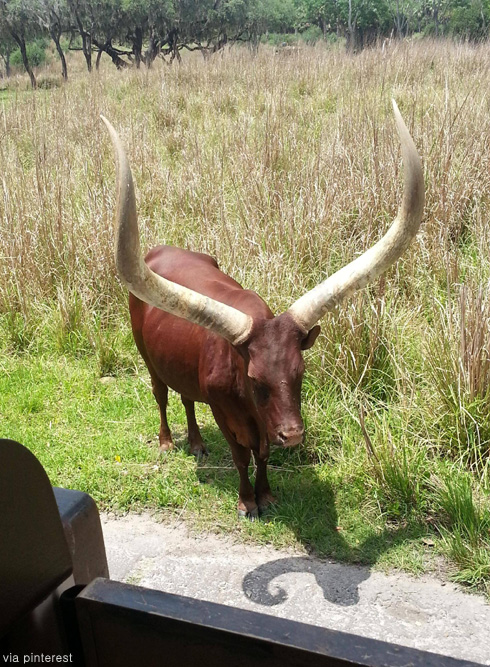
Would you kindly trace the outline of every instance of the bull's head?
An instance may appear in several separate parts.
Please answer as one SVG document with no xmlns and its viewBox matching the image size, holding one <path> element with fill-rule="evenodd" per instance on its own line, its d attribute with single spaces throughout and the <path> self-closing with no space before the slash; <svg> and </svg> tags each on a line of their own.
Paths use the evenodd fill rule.
<svg viewBox="0 0 490 667">
<path fill-rule="evenodd" d="M 304 367 L 301 351 L 313 345 L 319 332 L 318 320 L 328 311 L 332 310 L 356 290 L 363 287 L 386 271 L 404 252 L 417 232 L 422 218 L 424 202 L 424 184 L 421 163 L 412 139 L 394 101 L 393 104 L 396 122 L 401 142 L 404 169 L 404 192 L 398 215 L 382 239 L 360 256 L 298 299 L 287 311 L 271 319 L 255 319 L 244 312 L 167 280 L 153 272 L 144 261 L 140 248 L 135 197 L 131 171 L 123 148 L 116 132 L 107 120 L 103 119 L 108 128 L 116 151 L 118 182 L 116 221 L 116 266 L 122 280 L 134 295 L 153 306 L 207 328 L 228 340 L 245 359 L 250 393 L 267 432 L 268 441 L 287 446 L 298 444 L 302 440 L 304 427 L 300 412 L 300 396 Z"/>
</svg>

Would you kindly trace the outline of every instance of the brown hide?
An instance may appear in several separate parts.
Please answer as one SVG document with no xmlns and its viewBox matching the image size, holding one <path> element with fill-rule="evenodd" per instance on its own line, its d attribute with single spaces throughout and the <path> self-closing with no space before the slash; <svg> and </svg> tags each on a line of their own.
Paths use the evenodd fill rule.
<svg viewBox="0 0 490 667">
<path fill-rule="evenodd" d="M 300 396 L 304 365 L 300 349 L 312 344 L 319 328 L 308 338 L 287 312 L 275 318 L 265 302 L 253 291 L 245 290 L 234 280 L 219 270 L 217 263 L 209 256 L 169 246 L 160 246 L 150 251 L 145 260 L 152 270 L 167 279 L 232 306 L 253 317 L 255 326 L 245 344 L 234 346 L 222 337 L 205 328 L 151 306 L 130 294 L 130 309 L 133 332 L 137 346 L 147 365 L 152 379 L 154 392 L 162 413 L 161 447 L 166 450 L 172 443 L 166 422 L 166 387 L 172 388 L 182 396 L 184 404 L 197 401 L 209 404 L 219 426 L 229 443 L 240 472 L 240 462 L 250 458 L 250 449 L 264 468 L 263 477 L 254 494 L 243 471 L 239 509 L 246 514 L 257 515 L 257 503 L 265 507 L 272 499 L 265 472 L 270 442 L 285 446 L 297 445 L 302 440 L 304 428 L 300 412 Z M 248 449 L 248 454 L 239 450 Z"/>
</svg>

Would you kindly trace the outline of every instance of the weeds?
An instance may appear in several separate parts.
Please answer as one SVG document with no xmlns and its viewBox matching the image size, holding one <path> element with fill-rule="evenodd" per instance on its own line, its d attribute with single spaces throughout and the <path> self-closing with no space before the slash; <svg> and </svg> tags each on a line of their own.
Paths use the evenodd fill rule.
<svg viewBox="0 0 490 667">
<path fill-rule="evenodd" d="M 435 312 L 433 331 L 426 349 L 426 358 L 430 377 L 441 401 L 440 420 L 449 436 L 446 440 L 451 455 L 461 457 L 464 463 L 474 466 L 481 471 L 485 468 L 490 450 L 490 301 L 487 290 L 463 285 L 457 289 L 454 300 L 449 293 L 445 306 L 439 302 L 434 303 Z"/>
<path fill-rule="evenodd" d="M 361 404 L 359 415 L 359 420 L 369 460 L 368 475 L 373 495 L 379 506 L 380 511 L 390 519 L 405 519 L 413 514 L 423 517 L 427 507 L 426 491 L 429 475 L 429 469 L 427 452 L 420 443 L 410 441 L 408 427 L 403 421 L 398 423 L 385 409 L 378 415 L 374 415 L 375 435 L 371 438 L 366 427 L 364 409 Z"/>
<path fill-rule="evenodd" d="M 446 551 L 459 568 L 452 574 L 455 580 L 467 583 L 476 588 L 482 588 L 490 592 L 489 582 L 490 574 L 490 507 L 487 496 L 476 498 L 472 481 L 469 475 L 454 469 L 446 472 L 436 484 L 436 504 L 442 513 L 443 522 L 439 529 L 441 533 Z"/>
</svg>

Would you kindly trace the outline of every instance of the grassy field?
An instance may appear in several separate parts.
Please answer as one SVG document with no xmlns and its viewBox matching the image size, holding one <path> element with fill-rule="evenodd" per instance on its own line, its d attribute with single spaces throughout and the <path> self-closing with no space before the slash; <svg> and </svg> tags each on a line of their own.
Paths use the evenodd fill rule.
<svg viewBox="0 0 490 667">
<path fill-rule="evenodd" d="M 72 60 L 72 80 L 62 87 L 51 69 L 44 73 L 45 88 L 31 94 L 23 77 L 8 83 L 0 97 L 0 434 L 23 442 L 41 459 L 53 483 L 90 492 L 102 508 L 123 511 L 145 508 L 185 518 L 196 526 L 278 546 L 300 544 L 320 555 L 419 572 L 443 567 L 457 580 L 490 593 L 490 310 L 489 287 L 490 46 L 406 42 L 353 55 L 318 47 L 283 53 L 263 48 L 255 58 L 245 49 L 235 49 L 206 61 L 192 54 L 179 66 L 116 73 L 108 64 L 90 77 Z M 120 131 L 134 168 L 144 248 L 162 242 L 208 252 L 237 280 L 260 293 L 276 312 L 286 309 L 301 294 L 375 242 L 395 214 L 402 186 L 400 155 L 389 99 L 396 98 L 423 159 L 427 189 L 426 213 L 420 235 L 400 262 L 383 278 L 322 321 L 322 335 L 306 356 L 307 372 L 303 389 L 307 442 L 295 451 L 272 451 L 271 481 L 280 501 L 260 523 L 236 521 L 237 478 L 228 448 L 205 405 L 197 413 L 212 454 L 198 465 L 187 451 L 184 411 L 177 396 L 171 398 L 169 419 L 175 434 L 176 450 L 160 458 L 157 447 L 158 415 L 146 372 L 131 341 L 125 292 L 116 279 L 112 260 L 113 157 L 99 114 L 103 112 Z"/>
</svg>

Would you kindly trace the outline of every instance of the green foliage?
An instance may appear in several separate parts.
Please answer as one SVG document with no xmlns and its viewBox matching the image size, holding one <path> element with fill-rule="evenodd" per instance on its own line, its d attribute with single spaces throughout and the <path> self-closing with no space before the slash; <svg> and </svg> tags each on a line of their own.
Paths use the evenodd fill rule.
<svg viewBox="0 0 490 667">
<path fill-rule="evenodd" d="M 275 47 L 290 46 L 296 45 L 301 43 L 305 44 L 314 45 L 323 38 L 321 29 L 317 26 L 309 26 L 308 28 L 300 32 L 292 33 L 275 33 L 273 32 L 265 34 L 261 37 L 261 42 Z"/>
<path fill-rule="evenodd" d="M 414 514 L 422 517 L 427 508 L 427 491 L 430 474 L 430 466 L 427 452 L 421 443 L 411 441 L 407 436 L 408 430 L 404 415 L 397 415 L 394 409 L 390 416 L 386 410 L 374 416 L 374 428 L 373 437 L 369 436 L 365 424 L 363 431 L 370 462 L 369 475 L 373 495 L 383 513 L 390 519 L 399 520 Z"/>
<path fill-rule="evenodd" d="M 42 65 L 49 61 L 46 51 L 47 46 L 45 39 L 39 39 L 35 41 L 27 43 L 27 54 L 30 64 L 35 67 Z M 11 55 L 11 65 L 18 67 L 22 67 L 23 63 L 20 49 L 15 49 Z"/>
<path fill-rule="evenodd" d="M 224 0 L 219 3 L 209 0 L 98 0 L 1 0 L 0 5 L 0 54 L 4 52 L 7 43 L 12 37 L 12 30 L 23 39 L 29 41 L 41 31 L 59 43 L 62 33 L 70 34 L 75 26 L 83 37 L 109 53 L 119 68 L 122 62 L 129 64 L 127 58 L 118 59 L 114 46 L 124 49 L 122 55 L 139 52 L 145 61 L 144 48 L 148 47 L 146 58 L 149 64 L 159 52 L 175 57 L 185 47 L 206 49 L 212 52 L 235 40 L 248 41 L 256 45 L 260 39 L 274 45 L 296 41 L 288 35 L 301 35 L 301 40 L 311 45 L 324 38 L 328 43 L 346 36 L 356 49 L 372 43 L 380 36 L 389 36 L 395 31 L 397 38 L 415 33 L 435 35 L 447 34 L 473 40 L 487 38 L 490 19 L 490 8 L 487 0 L 452 0 L 446 4 L 438 0 L 426 5 L 414 0 L 281 0 Z M 43 64 L 40 51 L 31 46 L 32 65 Z M 281 42 L 271 36 L 275 34 L 284 36 Z M 17 54 L 14 64 L 21 63 Z"/>
<path fill-rule="evenodd" d="M 443 523 L 440 529 L 446 551 L 458 566 L 458 570 L 453 575 L 454 579 L 483 589 L 490 593 L 490 506 L 487 495 L 483 495 L 480 490 L 479 498 L 475 498 L 475 494 L 470 476 L 454 469 L 446 472 L 440 479 L 440 483 L 436 487 L 436 502 L 442 513 Z"/>
<path fill-rule="evenodd" d="M 490 21 L 490 4 L 481 0 L 461 0 L 454 3 L 453 10 L 450 15 L 448 26 L 448 30 L 451 34 L 463 37 L 467 39 L 476 40 L 483 39 L 488 37 L 488 28 Z"/>
<path fill-rule="evenodd" d="M 303 544 L 317 553 L 356 563 L 391 562 L 404 542 L 420 534 L 420 525 L 414 522 L 399 531 L 387 529 L 370 506 L 362 508 L 364 481 L 351 470 L 348 480 L 329 464 L 313 468 L 295 452 L 274 450 L 271 459 L 271 481 L 280 501 L 259 523 L 238 522 L 236 518 L 237 476 L 228 446 L 214 424 L 209 410 L 198 405 L 198 418 L 210 451 L 209 457 L 197 464 L 187 447 L 184 407 L 175 395 L 170 394 L 169 417 L 176 444 L 175 450 L 161 456 L 155 437 L 157 426 L 157 411 L 142 367 L 136 374 L 117 373 L 115 378 L 101 377 L 95 361 L 89 357 L 76 360 L 70 355 L 37 357 L 26 354 L 20 357 L 2 358 L 0 364 L 0 408 L 3 418 L 3 435 L 21 441 L 33 451 L 46 469 L 52 484 L 89 492 L 101 509 L 119 511 L 150 508 L 171 516 L 174 511 L 195 526 L 234 533 L 238 537 L 281 547 Z"/>
<path fill-rule="evenodd" d="M 440 397 L 439 423 L 448 435 L 449 452 L 479 467 L 487 460 L 490 450 L 490 300 L 487 291 L 466 284 L 457 289 L 457 303 L 449 299 L 446 305 L 436 302 L 434 306 L 434 333 L 426 342 L 428 372 Z"/>
<path fill-rule="evenodd" d="M 301 40 L 307 44 L 311 45 L 315 44 L 322 39 L 323 35 L 321 28 L 319 26 L 311 25 L 304 30 L 300 32 Z"/>
</svg>

